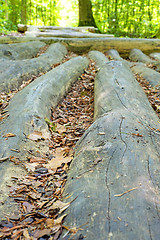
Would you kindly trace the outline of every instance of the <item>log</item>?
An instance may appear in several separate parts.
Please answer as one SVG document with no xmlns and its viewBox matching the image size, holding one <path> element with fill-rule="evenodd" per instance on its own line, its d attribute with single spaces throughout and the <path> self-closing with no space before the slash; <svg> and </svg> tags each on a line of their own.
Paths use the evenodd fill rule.
<svg viewBox="0 0 160 240">
<path fill-rule="evenodd" d="M 147 64 L 155 64 L 156 61 L 155 61 L 150 58 L 139 49 L 138 49 L 135 48 L 131 50 L 129 57 L 131 61 L 137 62 L 137 61 Z"/>
<path fill-rule="evenodd" d="M 117 50 L 115 49 L 109 49 L 111 50 L 107 51 L 107 55 L 108 55 L 110 59 L 112 59 L 120 61 L 125 60 L 121 57 L 120 56 Z"/>
<path fill-rule="evenodd" d="M 158 185 L 159 183 L 159 176 L 160 136 L 158 132 L 150 129 L 160 127 L 159 120 L 148 101 L 147 97 L 133 76 L 129 68 L 121 62 L 116 61 L 112 61 L 103 66 L 98 73 L 95 82 L 95 121 L 82 137 L 76 147 L 74 160 L 71 164 L 69 174 L 64 193 L 70 196 L 70 201 L 74 200 L 66 212 L 67 216 L 64 222 L 65 226 L 81 228 L 71 239 L 102 239 L 123 240 L 134 239 L 157 240 L 160 234 L 159 221 L 159 212 L 160 202 Z"/>
<path fill-rule="evenodd" d="M 152 53 L 149 55 L 152 59 L 153 58 L 158 61 L 160 61 L 160 53 Z"/>
<path fill-rule="evenodd" d="M 41 31 L 54 30 L 63 30 L 70 31 L 85 32 L 90 32 L 95 33 L 98 29 L 94 27 L 90 26 L 76 27 L 67 27 L 51 26 L 40 26 L 37 28 Z"/>
<path fill-rule="evenodd" d="M 24 29 L 26 31 L 31 31 L 37 29 L 41 30 L 39 31 L 55 30 L 66 30 L 70 31 L 85 32 L 96 32 L 98 29 L 94 27 L 90 26 L 80 27 L 68 27 L 52 26 L 34 26 L 30 25 L 18 24 L 18 31 L 21 31 L 22 28 L 22 30 Z M 27 26 L 27 30 L 26 28 Z"/>
<path fill-rule="evenodd" d="M 56 42 L 60 42 L 64 44 L 68 49 L 74 52 L 81 54 L 86 53 L 92 50 L 105 51 L 109 50 L 110 49 L 115 48 L 118 52 L 123 54 L 123 56 L 128 56 L 129 51 L 134 48 L 137 48 L 141 50 L 145 53 L 148 54 L 152 52 L 160 51 L 160 39 L 147 39 L 125 38 L 80 38 L 82 39 L 74 38 L 75 39 L 67 38 L 69 39 L 63 38 L 54 38 L 49 37 L 47 38 L 41 37 L 37 39 L 44 42 L 47 44 L 55 43 Z M 5 43 L 22 42 L 33 41 L 38 40 L 34 37 L 31 38 L 27 37 L 0 37 L 0 43 Z"/>
<path fill-rule="evenodd" d="M 114 35 L 108 34 L 102 34 L 82 32 L 68 31 L 60 30 L 62 31 L 58 30 L 49 30 L 51 31 L 46 32 L 48 31 L 42 32 L 30 31 L 26 31 L 25 34 L 27 37 L 38 37 L 36 38 L 43 37 L 52 37 L 69 38 L 99 38 L 110 37 L 114 37 Z"/>
<path fill-rule="evenodd" d="M 1 71 L 0 78 L 0 91 L 4 91 L 9 92 L 7 91 L 11 90 L 18 88 L 25 81 L 29 80 L 32 76 L 32 75 L 36 76 L 40 73 L 45 73 L 45 72 L 50 70 L 53 64 L 55 64 L 61 62 L 67 52 L 67 50 L 65 46 L 59 43 L 54 43 L 56 44 L 53 44 L 48 48 L 46 52 L 39 56 L 38 58 L 14 61 L 8 60 L 1 60 L 0 63 L 0 73 Z"/>
<path fill-rule="evenodd" d="M 94 61 L 96 62 L 97 67 L 101 67 L 102 66 L 106 63 L 109 62 L 109 59 L 102 53 L 98 51 L 91 51 L 88 53 L 88 57 Z"/>
<path fill-rule="evenodd" d="M 148 81 L 149 84 L 153 87 L 160 87 L 160 73 L 156 71 L 145 66 L 145 65 L 141 63 L 137 63 L 132 65 L 131 69 L 134 74 L 138 74 L 139 75 Z"/>
<path fill-rule="evenodd" d="M 76 57 L 61 65 L 42 76 L 38 78 L 33 82 L 15 95 L 10 102 L 8 109 L 9 117 L 0 122 L 0 130 L 1 134 L 0 139 L 0 158 L 14 156 L 20 159 L 23 163 L 29 154 L 29 150 L 36 156 L 37 152 L 44 154 L 47 152 L 48 145 L 45 140 L 37 142 L 28 139 L 27 136 L 35 131 L 39 131 L 45 139 L 49 136 L 48 124 L 45 121 L 45 117 L 50 118 L 50 107 L 55 107 L 60 100 L 68 90 L 71 85 L 83 72 L 88 65 L 88 59 L 84 57 Z M 12 204 L 11 199 L 8 198 L 9 190 L 8 185 L 14 186 L 11 177 L 13 176 L 19 177 L 25 173 L 23 167 L 15 165 L 9 160 L 0 163 L 0 201 L 4 202 L 4 205 L 0 204 L 0 218 L 5 218 L 4 212 L 11 214 L 12 211 L 17 211 L 17 208 Z M 2 137 L 9 133 L 13 133 L 16 137 L 8 138 Z M 20 152 L 13 152 L 12 149 L 18 149 Z"/>
<path fill-rule="evenodd" d="M 139 75 L 148 81 L 149 84 L 153 87 L 159 87 L 160 85 L 160 73 L 152 69 L 148 68 L 145 64 L 141 63 L 139 63 L 129 62 L 122 58 L 120 56 L 117 50 L 113 49 L 111 51 L 110 49 L 107 53 L 111 59 L 122 61 L 129 66 L 134 74 L 138 74 Z"/>
<path fill-rule="evenodd" d="M 35 57 L 40 49 L 41 48 L 45 46 L 46 45 L 42 42 L 38 41 L 33 41 L 31 42 L 20 43 L 10 44 L 0 44 L 0 58 L 2 58 L 10 60 L 20 60 Z"/>
</svg>

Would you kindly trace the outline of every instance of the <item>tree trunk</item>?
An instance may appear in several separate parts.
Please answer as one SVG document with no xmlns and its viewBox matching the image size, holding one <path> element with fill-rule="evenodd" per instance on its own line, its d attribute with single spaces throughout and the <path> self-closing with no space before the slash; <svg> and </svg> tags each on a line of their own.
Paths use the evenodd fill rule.
<svg viewBox="0 0 160 240">
<path fill-rule="evenodd" d="M 145 94 L 133 76 L 129 68 L 121 62 L 116 61 L 112 61 L 106 64 L 101 65 L 95 81 L 95 121 L 80 140 L 77 145 L 75 153 L 75 157 L 71 165 L 67 182 L 65 187 L 64 196 L 71 196 L 70 200 L 75 199 L 66 212 L 67 216 L 63 224 L 71 228 L 83 226 L 81 230 L 76 233 L 73 239 L 82 239 L 82 237 L 87 240 L 96 239 L 107 240 L 126 240 L 131 239 L 157 240 L 160 234 L 159 221 L 159 203 L 160 203 L 158 187 L 159 181 L 159 174 L 160 136 L 150 130 L 154 127 L 159 129 L 158 118 L 149 103 Z"/>
<path fill-rule="evenodd" d="M 92 5 L 91 0 L 79 0 L 79 22 L 78 26 L 93 26 L 97 28 L 95 21 L 93 17 L 92 9 Z"/>
<path fill-rule="evenodd" d="M 8 20 L 8 0 L 5 0 L 5 19 Z"/>
<path fill-rule="evenodd" d="M 21 0 L 21 24 L 26 24 L 27 22 L 27 0 Z"/>
</svg>

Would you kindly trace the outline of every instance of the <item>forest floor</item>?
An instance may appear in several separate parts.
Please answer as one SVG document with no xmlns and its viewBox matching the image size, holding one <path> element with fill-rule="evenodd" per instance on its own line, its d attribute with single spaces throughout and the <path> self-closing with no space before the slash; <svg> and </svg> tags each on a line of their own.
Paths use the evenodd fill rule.
<svg viewBox="0 0 160 240">
<path fill-rule="evenodd" d="M 14 175 L 15 185 L 11 189 L 10 197 L 20 204 L 20 212 L 14 215 L 15 216 L 6 215 L 6 220 L 0 222 L 0 239 L 12 239 L 16 240 L 21 239 L 41 239 L 39 240 L 47 239 L 54 240 L 59 239 L 68 240 L 68 235 L 62 238 L 60 238 L 63 229 L 67 229 L 67 233 L 72 233 L 73 235 L 80 229 L 80 225 L 73 229 L 63 225 L 63 220 L 66 215 L 61 213 L 72 203 L 69 200 L 70 196 L 65 196 L 69 203 L 63 203 L 62 195 L 67 177 L 67 172 L 74 155 L 74 148 L 76 143 L 80 138 L 88 127 L 92 124 L 94 111 L 94 81 L 96 73 L 95 62 L 90 62 L 89 66 L 77 81 L 73 85 L 68 93 L 55 109 L 51 109 L 51 115 L 50 119 L 45 119 L 48 125 L 51 133 L 51 137 L 49 141 L 49 147 L 51 154 L 39 157 L 30 157 L 28 160 L 27 166 L 29 173 L 21 179 L 17 179 Z M 150 86 L 147 81 L 136 74 L 136 78 L 146 94 L 152 106 L 160 119 L 160 105 L 159 90 Z M 34 76 L 29 81 L 21 86 L 18 90 L 8 93 L 1 93 L 0 98 L 0 120 L 2 120 L 4 115 L 5 110 L 11 98 L 20 90 L 35 79 L 38 76 Z M 75 56 L 75 53 L 69 52 L 64 61 L 66 61 Z M 48 172 L 48 169 L 52 169 L 52 174 Z M 44 52 L 46 48 L 43 48 L 40 53 Z M 78 239 L 82 239 L 80 234 Z M 58 66 L 58 64 L 53 66 L 54 67 Z"/>
</svg>

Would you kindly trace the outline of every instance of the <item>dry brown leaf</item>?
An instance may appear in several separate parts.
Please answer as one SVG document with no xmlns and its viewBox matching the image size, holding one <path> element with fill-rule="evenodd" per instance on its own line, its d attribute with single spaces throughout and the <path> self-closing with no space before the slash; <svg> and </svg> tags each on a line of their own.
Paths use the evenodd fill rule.
<svg viewBox="0 0 160 240">
<path fill-rule="evenodd" d="M 35 230 L 35 233 L 34 231 L 33 237 L 37 239 L 46 235 L 49 235 L 51 231 L 51 229 L 45 229 L 41 230 Z"/>
<path fill-rule="evenodd" d="M 41 157 L 32 157 L 29 159 L 30 163 L 46 163 L 46 159 L 45 159 Z"/>
<path fill-rule="evenodd" d="M 52 234 L 53 234 L 57 232 L 61 229 L 61 224 L 57 225 L 52 227 Z"/>
<path fill-rule="evenodd" d="M 34 208 L 34 206 L 27 202 L 23 202 L 23 206 L 25 206 L 28 213 L 29 212 Z"/>
<path fill-rule="evenodd" d="M 45 138 L 44 137 L 42 134 L 42 133 L 43 132 L 35 131 L 33 132 L 27 136 L 27 138 L 33 141 L 37 141 Z"/>
<path fill-rule="evenodd" d="M 66 133 L 66 127 L 65 126 L 58 123 L 56 125 L 56 131 L 60 134 L 64 133 L 65 131 Z"/>
<path fill-rule="evenodd" d="M 52 204 L 49 208 L 48 211 L 52 210 L 59 209 L 59 215 L 61 213 L 69 207 L 70 203 L 71 202 L 65 203 L 64 203 L 59 200 L 58 200 Z"/>
<path fill-rule="evenodd" d="M 34 172 L 37 165 L 37 163 L 28 163 L 26 162 L 23 164 L 24 166 L 27 170 L 27 171 L 31 172 L 30 171 Z"/>
<path fill-rule="evenodd" d="M 71 160 L 74 158 L 70 156 L 66 157 L 63 156 L 64 152 L 63 150 L 57 148 L 55 154 L 54 152 L 54 156 L 49 163 L 45 165 L 47 167 L 45 168 L 52 169 L 56 169 L 62 165 L 63 163 L 65 164 L 71 162 Z"/>
<path fill-rule="evenodd" d="M 29 235 L 28 229 L 24 229 L 23 231 L 23 235 L 25 238 L 25 240 L 30 240 L 31 239 Z"/>
<path fill-rule="evenodd" d="M 47 228 L 52 228 L 56 226 L 56 225 L 60 225 L 61 224 L 63 219 L 64 219 L 64 216 L 65 218 L 67 214 L 64 214 L 64 215 L 56 219 L 52 219 L 50 218 L 46 220 Z"/>
<path fill-rule="evenodd" d="M 6 138 L 11 137 L 15 137 L 16 135 L 12 133 L 8 133 L 3 136 L 4 137 Z"/>
</svg>

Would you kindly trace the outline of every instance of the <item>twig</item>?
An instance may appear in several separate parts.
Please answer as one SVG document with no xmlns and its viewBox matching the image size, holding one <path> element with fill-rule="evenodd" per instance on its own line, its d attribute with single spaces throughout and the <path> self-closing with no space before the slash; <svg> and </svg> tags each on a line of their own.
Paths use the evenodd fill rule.
<svg viewBox="0 0 160 240">
<path fill-rule="evenodd" d="M 3 162 L 9 159 L 9 157 L 3 157 L 5 158 L 0 158 L 0 162 Z"/>
<path fill-rule="evenodd" d="M 139 188 L 140 187 L 135 187 L 133 188 L 128 190 L 123 193 L 114 195 L 116 197 L 120 197 L 130 192 Z"/>
</svg>

